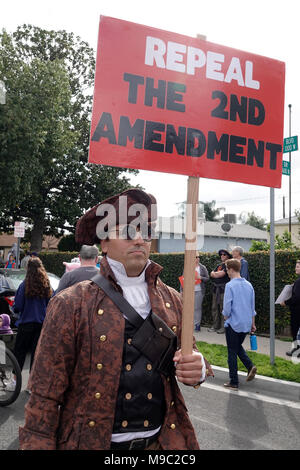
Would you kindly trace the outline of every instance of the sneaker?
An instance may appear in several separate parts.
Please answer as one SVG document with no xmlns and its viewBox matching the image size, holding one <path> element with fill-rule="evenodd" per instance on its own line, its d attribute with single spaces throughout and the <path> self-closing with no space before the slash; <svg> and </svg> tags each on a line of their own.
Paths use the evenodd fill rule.
<svg viewBox="0 0 300 470">
<path fill-rule="evenodd" d="M 253 380 L 257 371 L 257 370 L 256 366 L 252 366 L 252 368 L 248 370 L 248 374 L 246 380 L 246 381 L 250 381 Z"/>
<path fill-rule="evenodd" d="M 195 325 L 195 331 L 201 331 L 201 329 L 200 324 L 196 324 L 198 325 Z"/>
<path fill-rule="evenodd" d="M 222 328 L 216 331 L 218 332 L 216 333 L 220 334 L 224 334 L 225 332 L 225 328 Z"/>
<path fill-rule="evenodd" d="M 294 352 L 296 352 L 300 347 L 300 346 L 297 346 L 293 348 L 291 349 L 293 350 L 286 352 L 286 355 L 290 357 L 293 356 Z"/>
<path fill-rule="evenodd" d="M 235 390 L 233 391 L 238 391 L 238 385 L 232 384 L 230 383 L 232 382 L 228 382 L 224 384 L 224 387 L 228 389 Z"/>
<path fill-rule="evenodd" d="M 11 392 L 15 391 L 16 386 L 16 382 L 15 379 L 10 379 L 6 384 L 6 390 Z"/>
<path fill-rule="evenodd" d="M 206 331 L 210 332 L 214 332 L 218 331 L 214 328 L 208 328 L 208 330 Z"/>
</svg>

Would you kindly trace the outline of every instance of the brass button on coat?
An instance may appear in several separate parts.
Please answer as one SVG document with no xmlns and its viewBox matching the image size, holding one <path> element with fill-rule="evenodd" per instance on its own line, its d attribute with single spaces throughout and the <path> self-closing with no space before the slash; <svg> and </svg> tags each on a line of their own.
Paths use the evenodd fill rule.
<svg viewBox="0 0 300 470">
<path fill-rule="evenodd" d="M 147 396 L 148 399 L 151 400 L 153 396 L 152 393 L 148 393 Z"/>
<path fill-rule="evenodd" d="M 95 398 L 98 399 L 100 399 L 101 395 L 101 393 L 100 392 L 96 392 L 95 394 Z"/>
<path fill-rule="evenodd" d="M 99 363 L 97 365 L 97 369 L 100 370 L 103 368 L 103 364 Z"/>
<path fill-rule="evenodd" d="M 97 313 L 99 314 L 97 315 L 103 315 L 104 311 L 103 309 L 99 309 Z"/>
<path fill-rule="evenodd" d="M 105 342 L 107 338 L 106 335 L 101 335 L 100 337 L 100 341 L 103 342 Z"/>
<path fill-rule="evenodd" d="M 95 421 L 90 421 L 88 424 L 90 428 L 91 426 L 91 428 L 95 426 Z"/>
<path fill-rule="evenodd" d="M 176 426 L 173 422 L 170 426 L 170 427 L 173 431 L 176 427 Z"/>
<path fill-rule="evenodd" d="M 130 364 L 126 364 L 125 369 L 128 371 L 130 371 L 132 367 Z"/>
<path fill-rule="evenodd" d="M 177 330 L 177 326 L 176 325 L 172 326 L 173 333 L 174 332 L 178 331 Z"/>
<path fill-rule="evenodd" d="M 126 393 L 125 396 L 126 400 L 130 400 L 132 396 L 131 393 Z"/>
<path fill-rule="evenodd" d="M 146 367 L 148 371 L 151 371 L 152 369 L 152 365 L 148 363 Z"/>
<path fill-rule="evenodd" d="M 144 422 L 144 427 L 148 427 L 149 426 L 149 422 L 150 421 L 146 420 Z"/>
<path fill-rule="evenodd" d="M 123 428 L 126 428 L 128 424 L 128 423 L 125 419 L 124 422 L 123 420 L 121 424 Z"/>
<path fill-rule="evenodd" d="M 130 345 L 132 342 L 132 338 L 128 338 L 127 343 Z"/>
<path fill-rule="evenodd" d="M 167 308 L 170 308 L 171 306 L 169 302 L 165 302 L 167 303 L 165 304 Z"/>
</svg>

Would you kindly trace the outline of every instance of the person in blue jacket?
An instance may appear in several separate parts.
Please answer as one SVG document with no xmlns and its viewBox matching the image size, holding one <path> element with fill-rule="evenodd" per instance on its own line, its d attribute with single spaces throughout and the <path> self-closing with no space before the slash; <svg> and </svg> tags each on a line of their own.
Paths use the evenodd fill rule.
<svg viewBox="0 0 300 470">
<path fill-rule="evenodd" d="M 21 314 L 16 323 L 18 329 L 15 344 L 14 353 L 22 371 L 27 353 L 31 352 L 30 369 L 33 363 L 35 351 L 39 338 L 43 323 L 45 318 L 47 306 L 52 293 L 50 282 L 42 262 L 39 258 L 31 258 L 28 262 L 26 276 L 25 280 L 21 283 L 16 293 L 13 307 L 15 312 Z"/>
<path fill-rule="evenodd" d="M 243 248 L 239 246 L 235 246 L 232 250 L 232 257 L 233 259 L 237 259 L 241 262 L 240 276 L 250 282 L 250 279 L 248 267 L 248 263 L 243 256 L 244 252 Z"/>
</svg>

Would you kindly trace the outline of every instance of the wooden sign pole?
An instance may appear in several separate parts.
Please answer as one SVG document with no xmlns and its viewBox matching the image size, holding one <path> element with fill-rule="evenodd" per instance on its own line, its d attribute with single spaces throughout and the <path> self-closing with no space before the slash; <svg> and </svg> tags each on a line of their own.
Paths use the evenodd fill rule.
<svg viewBox="0 0 300 470">
<path fill-rule="evenodd" d="M 185 251 L 184 268 L 183 310 L 182 317 L 182 325 L 181 346 L 182 354 L 191 354 L 193 349 L 194 312 L 195 294 L 194 295 L 195 277 L 195 261 L 197 253 L 197 234 L 199 183 L 199 177 L 188 177 L 187 201 L 186 220 Z M 206 35 L 197 34 L 197 39 L 206 40 Z"/>
<path fill-rule="evenodd" d="M 193 347 L 194 312 L 194 297 L 195 275 L 195 260 L 197 253 L 197 232 L 198 210 L 199 178 L 190 176 L 188 180 L 186 215 L 185 253 L 184 264 L 184 277 L 182 327 L 181 346 L 182 354 L 191 354 Z"/>
</svg>

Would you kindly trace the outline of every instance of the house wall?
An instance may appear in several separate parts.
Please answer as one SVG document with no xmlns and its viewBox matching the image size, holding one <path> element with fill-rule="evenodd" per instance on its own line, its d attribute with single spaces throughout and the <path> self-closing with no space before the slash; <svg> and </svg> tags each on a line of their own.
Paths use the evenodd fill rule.
<svg viewBox="0 0 300 470">
<path fill-rule="evenodd" d="M 298 247 L 300 247 L 300 237 L 299 232 L 300 228 L 300 224 L 292 224 L 291 227 L 291 237 L 292 243 L 293 243 Z M 285 231 L 289 231 L 289 226 L 288 224 L 284 224 L 276 225 L 275 223 L 275 235 L 277 234 L 280 236 L 282 236 Z"/>
<path fill-rule="evenodd" d="M 197 250 L 204 252 L 216 252 L 222 249 L 226 249 L 231 250 L 233 246 L 240 246 L 247 252 L 250 248 L 252 244 L 252 239 L 245 239 L 229 237 L 230 236 L 221 237 L 205 236 L 207 237 L 199 236 L 197 242 Z M 176 239 L 171 233 L 171 239 L 169 234 L 163 234 L 157 241 L 157 246 L 158 252 L 162 253 L 185 252 L 185 238 Z"/>
</svg>

